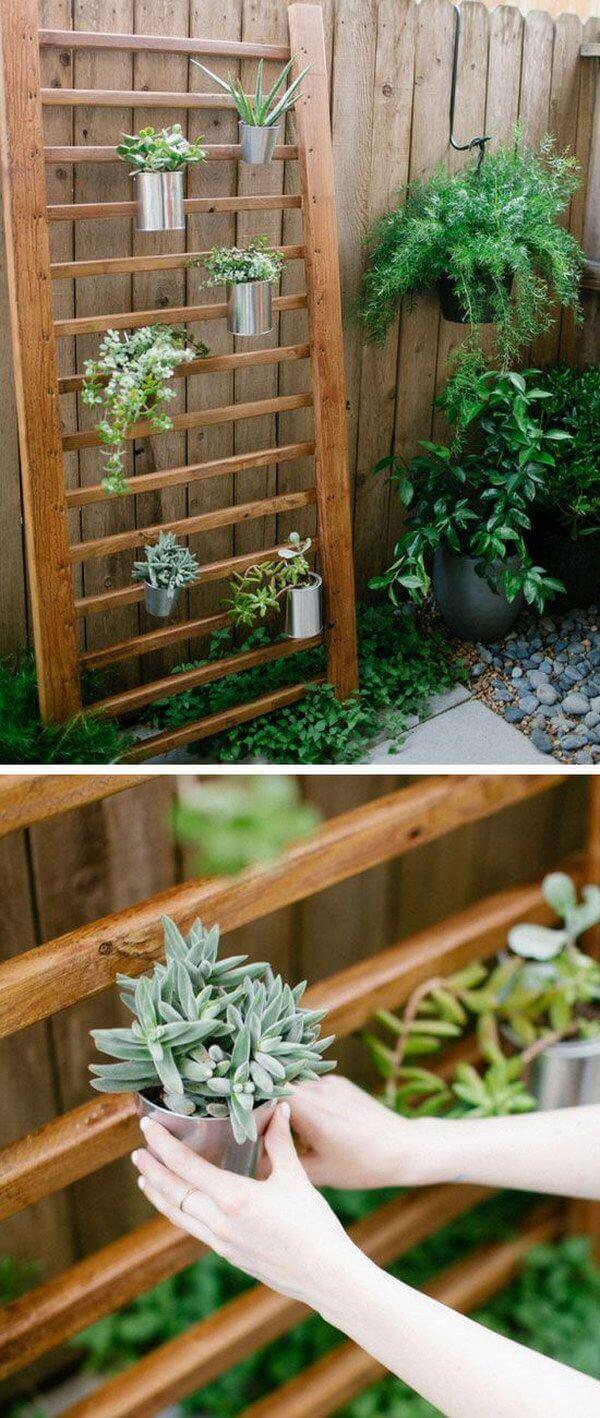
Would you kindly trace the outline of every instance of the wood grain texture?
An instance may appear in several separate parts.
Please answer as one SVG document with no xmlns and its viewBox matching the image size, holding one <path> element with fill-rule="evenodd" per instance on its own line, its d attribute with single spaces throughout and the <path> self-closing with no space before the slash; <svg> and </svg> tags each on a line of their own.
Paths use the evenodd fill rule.
<svg viewBox="0 0 600 1418">
<path fill-rule="evenodd" d="M 86 162 L 121 162 L 115 146 L 93 146 L 89 145 L 77 146 L 68 145 L 62 146 L 45 146 L 45 162 L 81 163 Z M 224 160 L 239 161 L 241 149 L 239 143 L 226 144 L 204 144 L 205 157 L 207 161 L 220 162 Z M 292 144 L 276 145 L 273 155 L 273 161 L 285 161 L 297 158 L 297 148 Z"/>
<path fill-rule="evenodd" d="M 226 710 L 216 712 L 174 730 L 166 730 L 142 741 L 124 754 L 124 762 L 144 761 L 194 742 L 209 738 L 234 726 L 299 702 L 314 687 L 324 682 L 324 676 L 316 676 L 307 681 L 274 691 Z"/>
<path fill-rule="evenodd" d="M 292 510 L 310 505 L 315 501 L 314 489 L 304 492 L 292 493 L 221 509 L 194 517 L 185 517 L 175 521 L 165 520 L 153 526 L 137 528 L 135 532 L 128 532 L 95 541 L 76 544 L 70 548 L 70 557 L 73 563 L 127 548 L 142 546 L 149 538 L 157 537 L 161 531 L 171 531 L 185 535 L 210 531 L 217 527 L 237 524 L 262 518 L 273 513 Z"/>
<path fill-rule="evenodd" d="M 289 46 L 266 43 L 237 42 L 224 39 L 200 38 L 147 33 L 135 34 L 124 34 L 89 32 L 76 33 L 68 29 L 59 30 L 41 29 L 39 33 L 39 43 L 43 46 L 53 45 L 62 48 L 93 48 L 127 50 L 134 52 L 151 52 L 188 55 L 199 54 L 231 58 L 264 59 L 286 61 L 290 56 Z"/>
<path fill-rule="evenodd" d="M 238 472 L 242 472 L 261 463 L 280 462 L 311 456 L 314 452 L 314 442 L 258 450 L 252 453 L 200 463 L 192 463 L 178 468 L 161 470 L 155 473 L 141 474 L 136 477 L 134 486 L 124 495 L 134 496 L 141 492 L 170 484 L 204 482 Z M 106 495 L 99 483 L 85 488 L 75 490 L 67 494 L 67 506 L 76 507 L 103 500 Z M 206 498 L 203 497 L 201 505 L 206 506 Z M 111 494 L 115 498 L 121 495 Z"/>
<path fill-rule="evenodd" d="M 106 989 L 121 970 L 139 974 L 161 953 L 160 915 L 170 913 L 180 926 L 187 929 L 197 914 L 208 924 L 218 919 L 224 931 L 261 917 L 400 854 L 508 806 L 552 789 L 564 779 L 559 775 L 514 775 L 487 777 L 469 775 L 433 776 L 331 820 L 269 869 L 245 872 L 232 883 L 192 881 L 41 946 L 0 967 L 0 1036 L 45 1017 L 90 994 Z"/>
<path fill-rule="evenodd" d="M 206 426 L 210 424 L 257 417 L 286 408 L 309 407 L 312 403 L 312 395 L 304 394 L 266 400 L 255 400 L 245 404 L 234 404 L 221 408 L 213 408 L 197 412 L 173 415 L 173 430 L 177 430 Z M 95 431 L 88 431 L 66 436 L 64 442 L 65 449 L 101 446 L 101 441 Z M 152 425 L 148 420 L 130 426 L 125 436 L 125 441 L 152 436 Z"/>
<path fill-rule="evenodd" d="M 267 211 L 298 207 L 300 203 L 299 198 L 294 194 L 246 197 L 219 197 L 185 198 L 184 209 L 186 214 L 199 212 L 216 213 L 223 211 Z M 92 202 L 68 204 L 47 205 L 48 222 L 71 221 L 107 220 L 134 217 L 136 212 L 136 203 L 130 200 L 109 202 Z"/>
<path fill-rule="evenodd" d="M 150 780 L 150 775 L 97 775 L 5 775 L 0 777 L 0 837 L 55 816 L 104 799 Z"/>
<path fill-rule="evenodd" d="M 229 624 L 228 612 L 210 614 L 145 633 L 124 642 L 117 642 L 100 650 L 83 653 L 80 659 L 82 667 L 92 670 L 101 670 L 111 664 L 172 645 L 188 638 L 192 641 L 198 638 L 208 636 Z"/>
</svg>

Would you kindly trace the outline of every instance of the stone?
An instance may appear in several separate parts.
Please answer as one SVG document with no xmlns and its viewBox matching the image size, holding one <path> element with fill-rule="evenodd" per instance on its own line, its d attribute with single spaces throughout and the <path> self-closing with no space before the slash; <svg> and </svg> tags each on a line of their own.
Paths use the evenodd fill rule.
<svg viewBox="0 0 600 1418">
<path fill-rule="evenodd" d="M 557 690 L 550 683 L 541 683 L 537 688 L 537 697 L 541 704 L 548 705 L 554 705 L 557 701 L 559 697 Z"/>
<path fill-rule="evenodd" d="M 594 760 L 592 753 L 588 748 L 575 753 L 573 761 L 578 764 L 592 764 Z"/>
<path fill-rule="evenodd" d="M 523 676 L 524 672 L 521 666 L 517 666 L 511 670 L 511 678 L 514 680 L 519 679 Z"/>
<path fill-rule="evenodd" d="M 539 706 L 539 700 L 537 696 L 533 694 L 524 694 L 519 696 L 519 705 L 526 714 L 533 714 Z"/>
<path fill-rule="evenodd" d="M 543 659 L 540 665 L 539 672 L 548 675 L 552 672 L 552 661 L 548 659 Z"/>
<path fill-rule="evenodd" d="M 470 670 L 471 677 L 478 677 L 482 675 L 485 671 L 485 665 L 481 662 L 477 662 L 471 666 L 471 672 Z"/>
<path fill-rule="evenodd" d="M 563 700 L 562 707 L 567 714 L 584 715 L 590 710 L 590 703 L 586 696 L 580 693 L 568 693 Z"/>
<path fill-rule="evenodd" d="M 526 716 L 525 711 L 519 707 L 514 705 L 508 705 L 504 711 L 504 717 L 507 722 L 514 724 L 520 723 Z"/>
<path fill-rule="evenodd" d="M 561 748 L 566 752 L 570 752 L 585 748 L 587 744 L 587 736 L 577 733 L 569 733 L 560 737 L 559 742 Z"/>
<path fill-rule="evenodd" d="M 596 728 L 600 723 L 600 713 L 592 710 L 585 716 L 584 721 L 587 728 Z"/>
<path fill-rule="evenodd" d="M 590 695 L 592 698 L 600 696 L 600 678 L 596 677 L 588 679 L 586 686 L 586 693 Z"/>
<path fill-rule="evenodd" d="M 541 729 L 537 728 L 531 734 L 532 743 L 539 751 L 546 754 L 552 753 L 553 747 L 553 742 L 549 734 Z"/>
<path fill-rule="evenodd" d="M 578 673 L 577 670 L 572 667 L 568 667 L 563 670 L 562 675 L 563 679 L 570 684 L 574 684 L 578 683 L 581 677 Z"/>
<path fill-rule="evenodd" d="M 600 696 L 596 696 L 591 699 L 590 704 L 591 710 L 595 712 L 600 713 Z"/>
<path fill-rule="evenodd" d="M 540 668 L 528 671 L 528 678 L 531 685 L 536 688 L 548 682 L 548 673 Z"/>
</svg>

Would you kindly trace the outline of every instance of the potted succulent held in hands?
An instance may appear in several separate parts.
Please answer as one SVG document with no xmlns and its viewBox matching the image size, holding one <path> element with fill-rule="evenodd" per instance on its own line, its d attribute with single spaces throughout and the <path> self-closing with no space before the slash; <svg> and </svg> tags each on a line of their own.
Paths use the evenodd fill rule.
<svg viewBox="0 0 600 1418">
<path fill-rule="evenodd" d="M 207 354 L 207 347 L 202 343 L 189 340 L 184 327 L 157 324 L 136 329 L 122 336 L 114 330 L 108 330 L 100 344 L 98 359 L 85 360 L 82 400 L 88 407 L 103 406 L 105 416 L 96 427 L 101 443 L 109 449 L 102 486 L 106 494 L 126 494 L 130 489 L 124 474 L 125 439 L 138 420 L 149 419 L 153 431 L 164 432 L 172 428 L 172 421 L 162 406 L 175 395 L 168 385 L 177 367 Z"/>
<path fill-rule="evenodd" d="M 198 560 L 186 546 L 179 544 L 173 532 L 160 532 L 158 541 L 145 547 L 146 560 L 134 562 L 131 579 L 143 582 L 144 586 L 146 611 L 155 617 L 164 618 L 169 616 L 175 608 L 181 589 L 197 580 L 200 568 Z"/>
<path fill-rule="evenodd" d="M 296 77 L 279 99 L 278 96 L 293 67 L 294 61 L 293 56 L 282 70 L 268 94 L 263 93 L 263 60 L 259 62 L 254 95 L 246 95 L 239 79 L 233 79 L 230 75 L 224 80 L 194 58 L 192 63 L 225 91 L 232 100 L 239 115 L 239 127 L 242 161 L 251 164 L 266 164 L 272 161 L 275 146 L 280 140 L 282 132 L 281 122 L 295 101 L 302 81 L 308 71 L 308 66 Z"/>
<path fill-rule="evenodd" d="M 187 166 L 205 160 L 206 156 L 201 140 L 191 143 L 185 137 L 178 123 L 159 131 L 150 126 L 133 135 L 123 135 L 116 154 L 131 164 L 137 208 L 136 231 L 143 232 L 185 229 L 184 202 L 184 171 Z"/>
<path fill-rule="evenodd" d="M 233 335 L 256 336 L 270 333 L 273 323 L 273 284 L 279 280 L 283 265 L 283 258 L 279 253 L 269 248 L 266 238 L 260 237 L 245 248 L 214 248 L 202 261 L 208 276 L 205 284 L 209 287 L 225 285 L 228 308 L 227 330 Z"/>
<path fill-rule="evenodd" d="M 441 401 L 448 411 L 453 399 L 461 401 L 461 441 L 470 436 L 469 451 L 464 452 L 458 440 L 451 446 L 422 442 L 424 452 L 406 465 L 396 457 L 384 459 L 374 471 L 388 468 L 408 515 L 406 526 L 394 550 L 394 561 L 386 572 L 370 581 L 371 588 L 387 587 L 394 602 L 401 587 L 416 604 L 425 598 L 431 585 L 442 617 L 453 635 L 480 642 L 499 639 L 515 620 L 524 601 L 541 610 L 549 596 L 564 589 L 561 583 L 532 561 L 525 537 L 531 526 L 531 507 L 554 463 L 556 443 L 566 437 L 562 431 L 542 426 L 540 409 L 545 394 L 534 386 L 533 373 L 490 372 L 475 377 L 468 394 L 450 387 Z"/>
<path fill-rule="evenodd" d="M 292 532 L 286 544 L 278 549 L 279 561 L 259 563 L 236 575 L 230 584 L 229 615 L 234 625 L 253 627 L 271 612 L 279 611 L 283 597 L 286 603 L 285 634 L 290 638 L 303 639 L 318 635 L 322 629 L 322 578 L 310 569 L 305 556 L 311 545 L 311 538 L 302 539 L 298 532 Z"/>
<path fill-rule="evenodd" d="M 93 1087 L 103 1092 L 136 1092 L 139 1115 L 152 1117 L 213 1164 L 245 1175 L 254 1172 L 260 1139 L 268 1123 L 277 1099 L 289 1096 L 289 1084 L 320 1076 L 336 1066 L 321 1057 L 333 1038 L 319 1039 L 320 1023 L 326 1011 L 300 1007 L 305 983 L 292 989 L 264 963 L 248 963 L 246 954 L 218 960 L 219 927 L 206 930 L 198 919 L 185 938 L 171 919 L 164 917 L 165 962 L 156 963 L 150 977 L 117 976 L 124 1003 L 134 1016 L 132 1027 L 91 1031 L 97 1048 L 119 1062 L 91 1066 Z"/>
<path fill-rule="evenodd" d="M 559 928 L 521 924 L 508 932 L 508 949 L 490 966 L 474 962 L 448 977 L 437 976 L 417 986 L 400 1017 L 381 1010 L 375 1020 L 396 1040 L 393 1047 L 372 1033 L 365 1040 L 385 1081 L 385 1100 L 391 1108 L 414 1115 L 483 1116 L 600 1102 L 600 964 L 577 946 L 578 937 L 600 921 L 600 887 L 584 886 L 580 902 L 572 879 L 564 873 L 552 873 L 545 878 L 541 889 L 547 903 L 563 921 Z M 466 1061 L 457 1065 L 450 1081 L 419 1065 L 419 1060 L 474 1028 L 484 1063 L 482 1072 Z"/>
</svg>

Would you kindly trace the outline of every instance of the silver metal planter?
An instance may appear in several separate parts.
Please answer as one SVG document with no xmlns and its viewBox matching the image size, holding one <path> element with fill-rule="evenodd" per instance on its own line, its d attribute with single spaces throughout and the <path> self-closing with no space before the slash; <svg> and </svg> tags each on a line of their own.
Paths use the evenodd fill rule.
<svg viewBox="0 0 600 1418">
<path fill-rule="evenodd" d="M 269 281 L 248 281 L 241 283 L 232 283 L 227 285 L 226 290 L 228 308 L 227 327 L 229 333 L 240 336 L 260 336 L 270 332 L 273 324 L 273 283 Z"/>
<path fill-rule="evenodd" d="M 323 628 L 322 607 L 322 577 L 311 571 L 308 585 L 287 588 L 286 602 L 285 634 L 288 638 L 303 639 L 318 635 Z"/>
<path fill-rule="evenodd" d="M 281 129 L 279 125 L 256 126 L 247 124 L 240 120 L 239 125 L 239 133 L 241 150 L 240 157 L 243 163 L 258 165 L 267 164 L 272 161 L 274 150 L 280 139 Z"/>
<path fill-rule="evenodd" d="M 167 588 L 151 586 L 148 582 L 144 582 L 145 606 L 148 613 L 156 618 L 166 618 L 172 614 L 180 594 L 180 587 Z"/>
<path fill-rule="evenodd" d="M 253 1111 L 257 1127 L 257 1142 L 245 1141 L 242 1145 L 236 1142 L 229 1119 L 195 1118 L 172 1112 L 155 1103 L 142 1094 L 136 1094 L 138 1115 L 158 1122 L 174 1136 L 184 1143 L 197 1155 L 202 1157 L 218 1167 L 245 1176 L 251 1176 L 255 1173 L 262 1144 L 261 1140 L 273 1114 L 275 1102 L 264 1102 Z"/>
<path fill-rule="evenodd" d="M 434 552 L 432 582 L 435 599 L 444 622 L 452 634 L 466 640 L 483 643 L 500 639 L 509 630 L 522 609 L 523 597 L 519 595 L 509 602 L 504 592 L 495 592 L 476 571 L 477 560 L 465 554 L 456 554 L 442 546 Z M 507 564 L 516 565 L 517 559 L 512 557 Z"/>
<path fill-rule="evenodd" d="M 527 1085 L 534 1096 L 541 1111 L 579 1105 L 600 1103 L 600 1039 L 579 1040 L 565 1040 L 547 1049 L 534 1062 Z"/>
<path fill-rule="evenodd" d="M 142 172 L 134 174 L 134 189 L 137 205 L 136 230 L 140 232 L 150 232 L 185 229 L 184 198 L 184 171 Z"/>
</svg>

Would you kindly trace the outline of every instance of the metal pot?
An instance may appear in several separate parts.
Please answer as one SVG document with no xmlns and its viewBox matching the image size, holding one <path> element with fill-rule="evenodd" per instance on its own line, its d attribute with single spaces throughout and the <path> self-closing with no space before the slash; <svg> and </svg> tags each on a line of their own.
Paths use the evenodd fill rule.
<svg viewBox="0 0 600 1418">
<path fill-rule="evenodd" d="M 148 613 L 156 618 L 166 618 L 171 615 L 176 605 L 180 592 L 181 587 L 155 587 L 144 581 L 145 606 Z"/>
<path fill-rule="evenodd" d="M 198 1118 L 175 1113 L 164 1108 L 139 1092 L 136 1096 L 137 1111 L 140 1117 L 145 1117 L 158 1122 L 196 1154 L 220 1168 L 244 1176 L 252 1176 L 255 1172 L 261 1148 L 261 1140 L 274 1112 L 275 1102 L 267 1101 L 257 1107 L 254 1112 L 257 1128 L 257 1141 L 236 1142 L 229 1119 Z"/>
<path fill-rule="evenodd" d="M 229 333 L 240 336 L 259 336 L 271 332 L 273 321 L 273 282 L 264 280 L 227 284 L 226 290 L 228 307 L 227 328 Z"/>
<path fill-rule="evenodd" d="M 434 595 L 443 620 L 453 635 L 469 641 L 486 643 L 500 639 L 510 628 L 520 613 L 523 603 L 522 593 L 509 602 L 504 592 L 493 592 L 485 579 L 476 573 L 477 559 L 464 554 L 456 554 L 442 546 L 434 552 L 432 581 Z M 518 558 L 509 558 L 508 566 L 518 565 Z"/>
<path fill-rule="evenodd" d="M 319 634 L 323 628 L 322 605 L 322 578 L 312 571 L 309 575 L 309 584 L 287 588 L 286 597 L 285 636 L 294 639 L 305 639 Z"/>
<path fill-rule="evenodd" d="M 134 174 L 134 190 L 137 203 L 136 230 L 140 232 L 149 232 L 185 229 L 184 200 L 184 170 L 174 171 L 142 172 Z"/>
<path fill-rule="evenodd" d="M 600 1103 L 600 1039 L 562 1041 L 545 1050 L 533 1063 L 527 1083 L 541 1110 L 546 1110 L 579 1105 Z"/>
<path fill-rule="evenodd" d="M 278 125 L 256 126 L 247 124 L 240 120 L 239 125 L 239 133 L 241 150 L 240 158 L 243 163 L 258 165 L 271 163 L 273 157 L 274 149 L 279 141 L 282 127 Z"/>
</svg>

